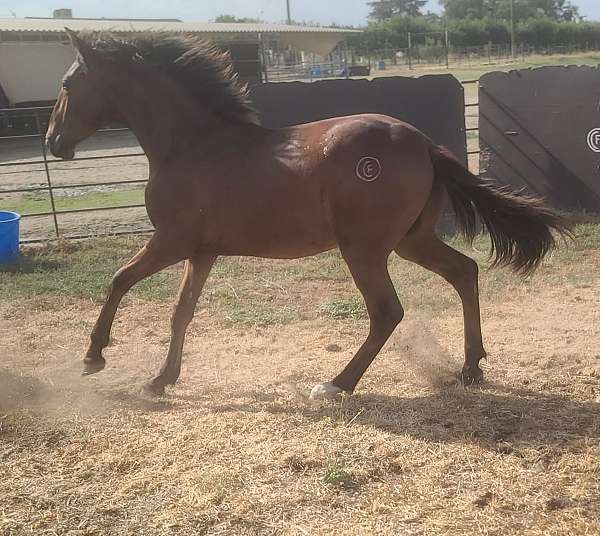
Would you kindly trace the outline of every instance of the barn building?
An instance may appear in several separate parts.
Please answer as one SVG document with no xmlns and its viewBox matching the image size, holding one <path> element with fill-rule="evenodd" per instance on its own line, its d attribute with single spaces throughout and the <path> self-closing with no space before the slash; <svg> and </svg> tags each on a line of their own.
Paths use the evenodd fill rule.
<svg viewBox="0 0 600 536">
<path fill-rule="evenodd" d="M 129 34 L 137 32 L 167 32 L 195 34 L 214 42 L 222 48 L 230 51 L 233 62 L 242 79 L 252 84 L 265 80 L 266 71 L 263 60 L 267 51 L 280 50 L 289 47 L 324 57 L 331 53 L 337 45 L 344 42 L 346 35 L 353 31 L 344 29 L 256 23 L 192 23 L 175 20 L 87 19 L 72 18 L 69 10 L 56 10 L 54 18 L 22 18 L 0 19 L 0 108 L 53 104 L 57 94 L 62 76 L 73 60 L 73 53 L 64 30 L 65 26 L 76 31 L 82 30 L 107 31 L 119 34 Z"/>
</svg>

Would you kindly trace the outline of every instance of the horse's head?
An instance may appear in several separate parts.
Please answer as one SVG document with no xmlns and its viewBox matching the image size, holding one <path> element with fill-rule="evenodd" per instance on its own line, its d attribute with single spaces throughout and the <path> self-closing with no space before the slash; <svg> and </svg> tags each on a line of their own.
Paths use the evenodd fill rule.
<svg viewBox="0 0 600 536">
<path fill-rule="evenodd" d="M 104 124 L 107 116 L 108 102 L 107 79 L 106 75 L 103 71 L 99 55 L 92 47 L 71 30 L 66 29 L 69 38 L 77 53 L 76 59 L 64 76 L 61 89 L 51 116 L 46 137 L 46 142 L 52 154 L 60 158 L 69 159 L 73 158 L 75 146 L 81 141 L 88 137 Z"/>
</svg>

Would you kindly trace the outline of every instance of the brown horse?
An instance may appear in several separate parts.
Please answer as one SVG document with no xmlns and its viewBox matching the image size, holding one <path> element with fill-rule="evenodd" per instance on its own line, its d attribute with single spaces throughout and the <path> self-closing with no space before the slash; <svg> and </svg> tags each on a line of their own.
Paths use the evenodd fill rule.
<svg viewBox="0 0 600 536">
<path fill-rule="evenodd" d="M 203 286 L 217 257 L 236 255 L 295 259 L 338 248 L 365 300 L 370 319 L 369 336 L 343 371 L 332 380 L 314 387 L 311 397 L 332 397 L 343 391 L 351 392 L 404 315 L 388 272 L 387 261 L 392 251 L 442 276 L 456 289 L 462 301 L 464 314 L 465 360 L 461 378 L 468 384 L 481 381 L 480 359 L 486 355 L 482 344 L 478 291 L 478 267 L 474 261 L 442 242 L 433 232 L 447 194 L 452 202 L 460 230 L 470 239 L 478 232 L 477 214 L 490 234 L 494 264 L 506 264 L 525 274 L 535 268 L 555 243 L 551 230 L 565 231 L 562 221 L 538 200 L 508 191 L 469 173 L 448 150 L 435 145 L 414 127 L 387 116 L 369 114 L 329 119 L 278 130 L 263 129 L 258 123 L 244 87 L 238 83 L 227 58 L 210 45 L 192 38 L 158 35 L 123 39 L 108 35 L 69 33 L 78 57 L 65 76 L 48 129 L 47 142 L 55 157 L 73 158 L 75 145 L 111 120 L 123 122 L 132 129 L 148 157 L 150 173 L 146 193 L 147 213 L 156 230 L 151 239 L 115 276 L 94 329 L 84 363 L 84 375 L 100 371 L 106 364 L 101 352 L 107 346 L 115 313 L 124 294 L 137 282 L 184 259 L 185 269 L 172 319 L 172 338 L 164 366 L 147 387 L 158 394 L 179 378 L 185 333 Z"/>
</svg>

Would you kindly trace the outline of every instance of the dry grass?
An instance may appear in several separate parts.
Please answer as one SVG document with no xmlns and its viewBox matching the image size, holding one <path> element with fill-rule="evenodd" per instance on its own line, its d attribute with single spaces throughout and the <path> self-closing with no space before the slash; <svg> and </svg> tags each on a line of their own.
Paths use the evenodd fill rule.
<svg viewBox="0 0 600 536">
<path fill-rule="evenodd" d="M 407 534 L 590 535 L 600 533 L 600 311 L 597 302 L 600 227 L 585 227 L 579 246 L 553 256 L 532 280 L 523 281 L 501 272 L 482 272 L 482 314 L 489 358 L 485 365 L 487 381 L 481 388 L 464 389 L 454 382 L 461 361 L 462 325 L 459 303 L 445 282 L 393 259 L 392 274 L 408 311 L 404 323 L 365 376 L 356 394 L 337 403 L 311 403 L 306 396 L 314 383 L 329 378 L 343 366 L 366 334 L 366 323 L 345 270 L 335 255 L 288 263 L 233 259 L 216 267 L 189 333 L 181 382 L 163 398 L 151 399 L 141 393 L 140 384 L 156 370 L 166 353 L 170 304 L 163 296 L 174 282 L 175 273 L 157 281 L 158 292 L 143 291 L 127 299 L 116 323 L 106 371 L 90 378 L 79 378 L 79 360 L 99 307 L 84 295 L 97 297 L 90 278 L 104 276 L 98 271 L 87 275 L 68 259 L 86 255 L 87 249 L 31 256 L 29 269 L 0 279 L 5 288 L 0 305 L 0 535 L 99 535 Z M 34 276 L 42 258 L 53 282 L 44 286 Z"/>
</svg>

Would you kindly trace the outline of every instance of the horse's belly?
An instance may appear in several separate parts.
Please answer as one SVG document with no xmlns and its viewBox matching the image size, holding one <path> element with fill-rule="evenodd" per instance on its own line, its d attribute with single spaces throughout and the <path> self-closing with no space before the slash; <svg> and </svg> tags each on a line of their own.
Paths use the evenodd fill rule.
<svg viewBox="0 0 600 536">
<path fill-rule="evenodd" d="M 325 222 L 292 220 L 288 218 L 273 219 L 269 218 L 263 220 L 256 218 L 237 229 L 237 232 L 223 234 L 219 250 L 226 255 L 242 255 L 275 258 L 298 258 L 313 255 L 331 249 L 337 245 L 329 225 Z"/>
</svg>

